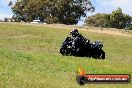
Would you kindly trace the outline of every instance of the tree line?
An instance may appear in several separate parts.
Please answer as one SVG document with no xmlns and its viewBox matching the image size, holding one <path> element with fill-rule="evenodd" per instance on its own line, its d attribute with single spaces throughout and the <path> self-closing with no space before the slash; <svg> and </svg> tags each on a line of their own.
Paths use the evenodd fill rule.
<svg viewBox="0 0 132 88">
<path fill-rule="evenodd" d="M 132 20 L 132 17 L 128 15 L 123 13 L 121 8 L 118 8 L 118 9 L 114 11 L 110 14 L 103 14 L 99 13 L 89 17 L 85 20 L 85 25 L 97 27 L 113 28 L 115 28 L 122 29 L 126 27 L 126 25 L 127 25 L 131 24 Z"/>
<path fill-rule="evenodd" d="M 31 22 L 33 20 L 39 17 L 40 20 L 47 23 L 55 23 L 72 24 L 77 24 L 81 17 L 85 17 L 86 16 L 86 12 L 90 11 L 94 11 L 94 7 L 91 2 L 90 0 L 17 0 L 14 4 L 10 1 L 9 5 L 11 8 L 14 15 L 13 14 L 13 19 L 15 19 L 17 21 Z"/>
</svg>

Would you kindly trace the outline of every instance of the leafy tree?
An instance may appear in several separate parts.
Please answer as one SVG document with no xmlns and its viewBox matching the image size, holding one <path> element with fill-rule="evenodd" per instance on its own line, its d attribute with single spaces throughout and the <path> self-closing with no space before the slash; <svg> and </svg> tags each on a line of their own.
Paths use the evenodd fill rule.
<svg viewBox="0 0 132 88">
<path fill-rule="evenodd" d="M 4 22 L 8 22 L 7 18 L 5 17 L 3 21 Z"/>
<path fill-rule="evenodd" d="M 114 10 L 110 16 L 111 23 L 112 27 L 121 28 L 122 28 L 123 23 L 124 19 L 124 18 L 121 8 L 118 8 L 115 12 Z"/>
<path fill-rule="evenodd" d="M 123 9 L 119 8 L 118 9 L 114 11 L 110 14 L 101 14 L 99 13 L 89 17 L 85 20 L 86 25 L 98 27 L 102 26 L 100 27 L 108 27 L 121 29 L 126 27 L 126 23 L 130 23 L 132 21 L 130 16 L 126 14 L 123 14 L 122 10 Z"/>
<path fill-rule="evenodd" d="M 8 5 L 9 6 L 13 7 L 11 6 L 13 6 L 13 2 L 11 0 Z"/>
<path fill-rule="evenodd" d="M 86 25 L 98 27 L 109 27 L 109 22 L 110 18 L 109 20 L 110 16 L 109 14 L 102 14 L 98 13 L 98 14 L 88 17 L 85 21 Z"/>
<path fill-rule="evenodd" d="M 94 8 L 91 3 L 90 0 L 17 0 L 17 2 L 12 6 L 14 7 L 11 7 L 14 14 L 14 17 L 19 20 L 26 21 L 24 22 L 31 21 L 37 17 L 39 17 L 41 21 L 44 21 L 48 23 L 56 23 L 73 24 L 77 24 L 77 23 L 81 16 L 86 16 L 86 12 L 89 11 L 94 11 Z"/>
<path fill-rule="evenodd" d="M 130 22 L 130 16 L 126 14 L 123 14 L 122 10 L 123 9 L 119 8 L 115 11 L 114 10 L 110 16 L 111 26 L 111 27 L 118 28 L 120 29 L 125 28 L 127 22 Z"/>
</svg>

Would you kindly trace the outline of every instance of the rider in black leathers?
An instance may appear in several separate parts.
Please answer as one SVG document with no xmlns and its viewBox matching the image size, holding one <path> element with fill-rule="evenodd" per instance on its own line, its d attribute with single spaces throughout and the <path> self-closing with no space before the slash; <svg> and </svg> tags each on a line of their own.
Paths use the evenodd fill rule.
<svg viewBox="0 0 132 88">
<path fill-rule="evenodd" d="M 85 38 L 80 34 L 79 33 L 77 29 L 73 29 L 70 33 L 70 35 L 71 35 L 73 40 L 73 44 L 75 48 L 76 51 L 80 51 L 85 45 L 87 42 L 87 44 L 91 41 Z"/>
</svg>

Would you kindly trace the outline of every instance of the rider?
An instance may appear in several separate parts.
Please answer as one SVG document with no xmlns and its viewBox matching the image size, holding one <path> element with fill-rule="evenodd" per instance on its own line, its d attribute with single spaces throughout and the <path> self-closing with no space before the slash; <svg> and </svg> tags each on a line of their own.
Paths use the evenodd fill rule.
<svg viewBox="0 0 132 88">
<path fill-rule="evenodd" d="M 73 38 L 73 45 L 74 45 L 76 50 L 78 51 L 87 43 L 85 42 L 89 43 L 90 41 L 83 37 L 81 33 L 80 35 L 77 29 L 73 29 L 70 33 L 70 34 Z"/>
</svg>

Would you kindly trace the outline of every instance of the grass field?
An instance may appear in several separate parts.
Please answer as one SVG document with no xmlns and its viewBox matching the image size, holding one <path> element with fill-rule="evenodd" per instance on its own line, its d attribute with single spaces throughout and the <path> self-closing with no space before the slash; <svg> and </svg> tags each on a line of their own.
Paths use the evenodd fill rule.
<svg viewBox="0 0 132 88">
<path fill-rule="evenodd" d="M 17 23 L 0 23 L 0 88 L 80 88 L 80 87 L 76 82 L 76 72 L 79 66 L 81 64 L 86 71 L 86 73 L 93 74 L 128 74 L 132 75 L 132 37 L 128 37 L 116 35 L 100 34 L 101 33 L 88 32 L 80 29 L 79 31 L 86 37 L 90 39 L 92 41 L 99 40 L 103 41 L 104 45 L 103 49 L 105 50 L 106 54 L 106 59 L 104 60 L 95 59 L 91 58 L 85 58 L 70 56 L 71 57 L 66 56 L 62 56 L 59 52 L 59 49 L 63 40 L 70 34 L 68 33 L 72 30 L 70 28 L 52 27 L 45 25 L 33 25 Z M 82 88 L 132 88 L 132 83 L 128 84 L 88 84 L 81 87 Z"/>
</svg>

